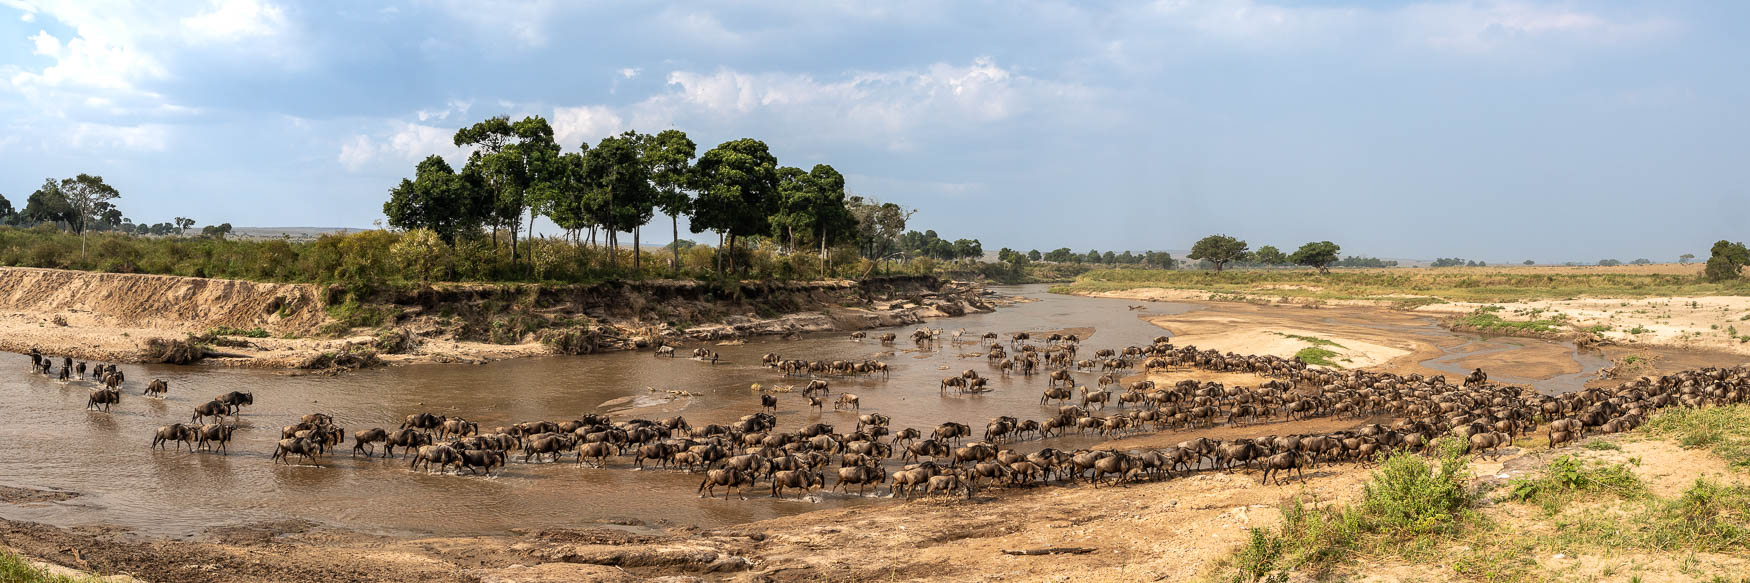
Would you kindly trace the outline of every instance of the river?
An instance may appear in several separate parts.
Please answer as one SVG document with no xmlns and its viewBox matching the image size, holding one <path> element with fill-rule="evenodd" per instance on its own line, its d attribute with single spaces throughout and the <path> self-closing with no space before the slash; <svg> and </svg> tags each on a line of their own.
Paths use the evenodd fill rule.
<svg viewBox="0 0 1750 583">
<path fill-rule="evenodd" d="M 0 405 L 0 485 L 68 490 L 81 494 L 63 502 L 0 505 L 0 517 L 66 526 L 117 526 L 160 536 L 192 536 L 212 527 L 292 519 L 375 534 L 403 536 L 505 533 L 514 528 L 545 528 L 611 524 L 650 527 L 732 524 L 840 505 L 880 503 L 874 498 L 835 494 L 773 500 L 761 492 L 747 500 L 700 500 L 695 493 L 699 476 L 664 470 L 629 471 L 627 458 L 612 458 L 608 469 L 581 468 L 573 463 L 524 464 L 516 453 L 508 467 L 493 477 L 412 472 L 401 459 L 351 458 L 351 431 L 372 427 L 395 428 L 406 415 L 422 412 L 465 417 L 485 428 L 532 420 L 564 420 L 595 412 L 649 418 L 683 415 L 695 426 L 728 422 L 760 409 L 752 384 L 802 384 L 760 365 L 760 356 L 769 352 L 796 359 L 878 359 L 890 363 L 890 377 L 830 378 L 833 392 L 859 394 L 863 411 L 889 414 L 895 427 L 931 428 L 949 419 L 979 427 L 998 414 L 1040 419 L 1049 408 L 1037 403 L 1046 376 L 992 378 L 993 391 L 977 396 L 940 396 L 939 380 L 968 368 L 993 375 L 975 340 L 982 333 L 1077 331 L 1088 349 L 1143 344 L 1165 332 L 1137 317 L 1190 311 L 1192 304 L 1149 303 L 1144 311 L 1131 310 L 1132 301 L 1047 294 L 1043 286 L 997 288 L 998 292 L 1038 299 L 988 313 L 935 321 L 931 326 L 966 330 L 968 344 L 917 350 L 906 337 L 913 328 L 893 329 L 902 339 L 890 347 L 873 340 L 851 340 L 844 332 L 712 347 L 722 354 L 719 363 L 652 357 L 648 351 L 514 360 L 478 365 L 413 365 L 361 371 L 335 376 L 295 376 L 276 371 L 207 367 L 123 365 L 128 387 L 121 403 L 108 413 L 83 410 L 92 381 L 63 382 L 26 372 L 27 356 L 0 354 Z M 155 427 L 187 420 L 193 406 L 232 390 L 254 392 L 255 405 L 245 408 L 229 456 L 148 449 Z M 329 413 L 348 433 L 348 444 L 316 466 L 269 463 L 279 428 L 311 412 Z M 781 429 L 823 421 L 847 430 L 857 422 L 853 412 L 811 411 L 799 394 L 779 394 Z M 172 389 L 164 400 L 139 397 L 139 389 L 152 378 L 165 378 Z M 1077 373 L 1080 384 L 1093 384 L 1095 374 Z M 670 390 L 698 394 L 676 398 Z M 1076 440 L 1049 444 L 1074 447 Z"/>
</svg>

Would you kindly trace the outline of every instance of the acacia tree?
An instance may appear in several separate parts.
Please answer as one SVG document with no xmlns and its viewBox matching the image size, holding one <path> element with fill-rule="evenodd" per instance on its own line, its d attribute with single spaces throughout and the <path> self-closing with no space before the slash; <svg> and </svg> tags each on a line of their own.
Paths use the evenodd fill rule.
<svg viewBox="0 0 1750 583">
<path fill-rule="evenodd" d="M 178 234 L 182 234 L 189 228 L 193 227 L 196 222 L 195 219 L 183 217 L 176 217 L 173 219 L 174 223 L 174 228 Z"/>
<path fill-rule="evenodd" d="M 688 211 L 692 199 L 686 189 L 686 180 L 696 153 L 696 145 L 683 131 L 671 129 L 662 131 L 642 142 L 643 160 L 655 191 L 655 207 L 671 217 L 672 241 L 678 241 L 678 217 Z M 679 245 L 671 245 L 674 256 L 674 266 L 678 270 L 681 264 Z"/>
<path fill-rule="evenodd" d="M 1321 273 L 1328 273 L 1330 265 L 1338 261 L 1341 247 L 1331 241 L 1307 242 L 1289 257 L 1292 263 L 1313 267 Z"/>
<path fill-rule="evenodd" d="M 119 197 L 119 191 L 104 183 L 101 177 L 81 173 L 75 177 L 61 180 L 60 189 L 70 208 L 76 213 L 77 230 L 81 239 L 81 259 L 86 256 L 86 231 L 89 220 L 94 216 L 111 208 L 109 201 Z"/>
<path fill-rule="evenodd" d="M 1679 260 L 1680 264 L 1686 264 L 1695 258 L 1695 255 L 1690 253 L 1685 253 L 1679 256 Z"/>
<path fill-rule="evenodd" d="M 899 237 L 905 230 L 907 221 L 917 211 L 904 209 L 895 203 L 884 203 L 872 197 L 850 196 L 845 200 L 850 212 L 857 222 L 856 235 L 861 254 L 872 262 L 871 269 L 899 249 Z"/>
<path fill-rule="evenodd" d="M 726 238 L 730 272 L 735 271 L 734 252 L 737 238 L 769 232 L 769 217 L 774 213 L 778 197 L 777 161 L 763 142 L 748 137 L 723 143 L 700 156 L 691 176 L 692 189 L 698 193 L 691 210 L 690 230 L 696 233 L 708 229 L 717 231 Z"/>
<path fill-rule="evenodd" d="M 1265 245 L 1256 250 L 1253 254 L 1253 260 L 1259 264 L 1274 266 L 1287 264 L 1291 262 L 1288 256 L 1274 246 L 1269 245 Z"/>
<path fill-rule="evenodd" d="M 1196 260 L 1209 260 L 1215 267 L 1216 271 L 1221 271 L 1226 263 L 1244 258 L 1247 251 L 1247 242 L 1230 236 L 1218 234 L 1208 236 L 1196 242 L 1187 257 Z"/>
</svg>

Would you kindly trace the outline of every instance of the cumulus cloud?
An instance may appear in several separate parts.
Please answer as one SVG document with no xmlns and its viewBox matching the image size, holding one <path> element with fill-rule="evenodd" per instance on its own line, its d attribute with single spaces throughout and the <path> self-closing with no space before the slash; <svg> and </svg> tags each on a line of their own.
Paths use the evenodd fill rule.
<svg viewBox="0 0 1750 583">
<path fill-rule="evenodd" d="M 562 147 L 573 148 L 584 142 L 595 142 L 605 137 L 617 134 L 629 129 L 623 119 L 609 108 L 603 106 L 555 107 L 551 121 L 554 131 L 555 139 Z"/>
<path fill-rule="evenodd" d="M 233 43 L 241 40 L 280 35 L 286 26 L 286 20 L 283 10 L 278 6 L 258 0 L 214 0 L 210 11 L 184 18 L 181 22 L 190 40 L 198 44 L 219 43 Z"/>
<path fill-rule="evenodd" d="M 380 163 L 398 165 L 409 165 L 434 154 L 444 157 L 453 164 L 461 163 L 469 152 L 455 146 L 453 140 L 455 130 L 402 121 L 385 122 L 385 129 L 375 135 L 356 134 L 342 141 L 337 160 L 346 169 L 356 172 Z"/>
<path fill-rule="evenodd" d="M 753 73 L 724 69 L 712 72 L 674 71 L 668 74 L 666 90 L 626 107 L 588 106 L 555 109 L 555 133 L 571 138 L 600 137 L 627 127 L 645 129 L 758 118 L 761 122 L 790 127 L 813 138 L 835 140 L 872 140 L 898 150 L 910 147 L 913 132 L 1003 121 L 1043 110 L 1071 115 L 1092 101 L 1096 91 L 1086 86 L 1034 78 L 1001 66 L 992 59 L 980 57 L 965 65 L 938 63 L 921 68 L 874 72 L 852 72 L 831 80 L 790 73 Z"/>
</svg>

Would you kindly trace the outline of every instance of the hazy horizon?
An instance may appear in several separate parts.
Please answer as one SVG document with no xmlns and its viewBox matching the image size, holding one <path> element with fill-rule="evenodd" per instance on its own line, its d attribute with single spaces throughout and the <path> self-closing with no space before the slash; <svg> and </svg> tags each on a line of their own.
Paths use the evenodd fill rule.
<svg viewBox="0 0 1750 583">
<path fill-rule="evenodd" d="M 1750 4 L 1692 2 L 1124 2 L 1087 6 L 1063 3 L 752 3 L 735 5 L 422 2 L 295 4 L 256 0 L 173 3 L 0 1 L 0 192 L 18 208 L 45 178 L 98 173 L 123 193 L 117 206 L 138 222 L 190 216 L 205 224 L 305 224 L 370 229 L 390 188 L 430 153 L 461 160 L 450 138 L 456 128 L 493 115 L 544 115 L 567 150 L 623 130 L 683 129 L 704 148 L 741 136 L 764 140 L 784 165 L 831 164 L 846 175 L 849 190 L 918 209 L 912 228 L 982 240 L 986 249 L 1184 249 L 1204 234 L 1223 233 L 1288 250 L 1310 240 L 1335 240 L 1347 255 L 1428 259 L 1453 256 L 1499 262 L 1674 261 L 1682 252 L 1704 256 L 1715 239 L 1747 240 L 1743 98 L 1746 51 L 1738 35 Z M 643 240 L 666 244 L 669 221 L 659 216 Z"/>
</svg>

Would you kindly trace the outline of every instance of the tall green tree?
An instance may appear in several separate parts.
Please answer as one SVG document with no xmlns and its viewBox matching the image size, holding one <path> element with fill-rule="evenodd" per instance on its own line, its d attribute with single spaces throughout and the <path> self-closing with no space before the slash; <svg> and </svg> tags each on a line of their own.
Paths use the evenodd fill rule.
<svg viewBox="0 0 1750 583">
<path fill-rule="evenodd" d="M 1316 268 L 1320 273 L 1328 273 L 1330 265 L 1339 260 L 1340 246 L 1330 241 L 1308 242 L 1288 257 L 1293 263 Z"/>
<path fill-rule="evenodd" d="M 120 193 L 114 188 L 106 184 L 101 177 L 81 173 L 75 177 L 63 179 L 60 185 L 60 191 L 75 214 L 76 230 L 81 238 L 81 258 L 86 256 L 86 232 L 90 221 L 108 210 L 111 205 L 109 201 L 119 197 Z"/>
<path fill-rule="evenodd" d="M 476 231 L 487 218 L 492 201 L 482 196 L 483 191 L 473 188 L 440 156 L 431 155 L 417 165 L 414 180 L 403 179 L 399 185 L 390 190 L 390 196 L 383 209 L 390 225 L 406 230 L 427 229 L 440 236 L 445 244 L 453 244 L 460 235 Z"/>
<path fill-rule="evenodd" d="M 11 202 L 4 196 L 0 194 L 0 221 L 9 224 L 14 223 L 15 214 L 15 210 Z"/>
<path fill-rule="evenodd" d="M 725 236 L 730 272 L 735 270 L 734 255 L 737 238 L 769 232 L 769 219 L 778 203 L 778 186 L 777 161 L 763 142 L 748 137 L 723 143 L 700 156 L 690 182 L 698 194 L 692 209 L 690 228 L 695 234 L 709 228 Z"/>
<path fill-rule="evenodd" d="M 829 165 L 820 164 L 805 173 L 798 168 L 784 167 L 779 169 L 779 185 L 780 199 L 777 210 L 771 220 L 776 235 L 781 236 L 792 249 L 812 239 L 818 249 L 821 278 L 826 276 L 827 248 L 832 244 L 843 241 L 854 235 L 858 225 L 858 219 L 847 205 L 844 177 Z"/>
<path fill-rule="evenodd" d="M 584 208 L 604 230 L 609 248 L 610 265 L 617 265 L 618 232 L 634 232 L 636 246 L 636 229 L 650 220 L 654 213 L 656 190 L 651 182 L 647 167 L 643 161 L 639 135 L 634 132 L 627 132 L 621 135 L 604 138 L 594 147 L 584 153 L 586 194 Z M 639 262 L 635 251 L 635 265 Z"/>
<path fill-rule="evenodd" d="M 678 230 L 678 217 L 689 212 L 691 201 L 686 182 L 696 153 L 696 144 L 681 130 L 669 129 L 658 133 L 643 142 L 643 158 L 647 172 L 655 189 L 655 199 L 656 207 L 671 218 L 671 228 L 672 240 L 679 241 Z M 679 269 L 681 246 L 671 244 L 675 269 Z"/>
<path fill-rule="evenodd" d="M 1196 242 L 1187 257 L 1191 259 L 1210 261 L 1215 267 L 1216 271 L 1221 271 L 1226 263 L 1244 258 L 1247 251 L 1247 242 L 1225 235 L 1217 234 L 1208 236 Z"/>
<path fill-rule="evenodd" d="M 1710 257 L 1705 266 L 1704 274 L 1708 281 L 1718 282 L 1740 279 L 1742 268 L 1746 265 L 1750 265 L 1750 250 L 1743 242 L 1733 243 L 1723 239 L 1713 244 Z"/>
<path fill-rule="evenodd" d="M 518 259 L 518 233 L 523 223 L 523 211 L 529 211 L 531 235 L 533 219 L 544 194 L 551 194 L 559 148 L 553 140 L 553 129 L 543 117 L 532 116 L 513 123 L 508 116 L 496 116 L 457 131 L 453 139 L 455 146 L 475 148 L 463 172 L 475 174 L 491 195 L 493 202 L 490 215 L 496 246 L 497 232 L 501 227 L 510 230 L 513 263 Z M 536 195 L 532 202 L 530 195 L 532 187 Z"/>
</svg>

